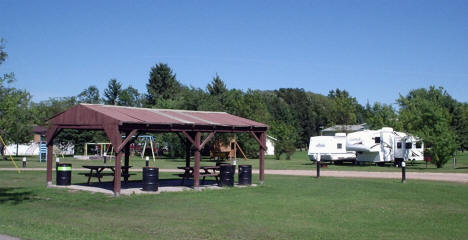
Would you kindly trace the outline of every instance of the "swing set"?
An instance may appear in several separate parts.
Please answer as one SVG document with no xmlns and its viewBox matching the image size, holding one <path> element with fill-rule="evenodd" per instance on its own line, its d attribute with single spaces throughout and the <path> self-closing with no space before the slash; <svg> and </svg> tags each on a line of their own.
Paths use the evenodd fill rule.
<svg viewBox="0 0 468 240">
<path fill-rule="evenodd" d="M 156 154 L 158 158 L 159 158 L 159 154 L 157 150 L 155 155 L 155 152 L 154 149 L 157 148 L 157 143 L 155 143 L 154 137 L 150 135 L 141 135 L 143 136 L 138 136 L 138 143 L 133 144 L 132 148 L 131 146 L 133 152 L 138 154 L 141 155 L 141 158 L 144 159 L 147 146 L 149 144 L 151 151 L 153 162 L 155 162 L 156 157 L 155 157 Z M 143 145 L 143 146 L 141 149 L 140 146 Z"/>
<path fill-rule="evenodd" d="M 144 159 L 147 146 L 151 147 L 151 152 L 154 163 L 157 155 L 158 159 L 159 156 L 158 152 L 153 150 L 157 147 L 153 136 L 149 135 L 143 135 L 138 137 L 138 143 L 131 145 L 131 150 L 141 156 L 142 159 Z M 94 148 L 96 155 L 103 157 L 108 156 L 115 156 L 114 148 L 111 143 L 105 142 L 100 143 L 84 143 L 84 156 L 87 157 L 89 152 Z"/>
</svg>

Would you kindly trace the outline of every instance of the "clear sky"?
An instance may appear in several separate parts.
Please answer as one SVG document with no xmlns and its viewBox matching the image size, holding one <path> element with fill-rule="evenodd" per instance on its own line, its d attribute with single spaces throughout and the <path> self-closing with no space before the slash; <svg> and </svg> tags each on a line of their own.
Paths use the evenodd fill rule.
<svg viewBox="0 0 468 240">
<path fill-rule="evenodd" d="M 8 60 L 0 66 L 0 73 L 15 72 L 18 81 L 12 86 L 29 90 L 36 101 L 57 97 L 76 95 L 89 85 L 96 85 L 102 92 L 110 78 L 116 78 L 126 86 L 131 85 L 145 93 L 150 68 L 160 62 L 168 63 L 182 84 L 205 88 L 215 74 L 219 74 L 229 88 L 268 90 L 282 88 L 300 88 L 325 95 L 333 88 L 347 89 L 362 104 L 370 102 L 394 103 L 400 94 L 406 95 L 409 90 L 431 85 L 442 86 L 457 100 L 468 103 L 468 1 L 391 0 L 343 1 L 324 0 L 320 1 L 194 1 L 36 1 L 0 0 L 0 36 L 7 41 L 6 50 L 9 54 Z"/>
</svg>

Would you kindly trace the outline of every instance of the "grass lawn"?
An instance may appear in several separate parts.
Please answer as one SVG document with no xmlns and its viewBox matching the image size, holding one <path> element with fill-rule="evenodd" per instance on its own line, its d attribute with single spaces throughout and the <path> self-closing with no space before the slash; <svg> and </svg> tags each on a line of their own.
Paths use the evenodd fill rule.
<svg viewBox="0 0 468 240">
<path fill-rule="evenodd" d="M 412 181 L 402 184 L 397 180 L 320 178 L 267 175 L 265 185 L 251 188 L 164 193 L 157 195 L 135 195 L 116 198 L 97 193 L 79 192 L 69 192 L 63 189 L 45 189 L 45 172 L 24 172 L 20 174 L 10 171 L 0 171 L 0 233 L 28 239 L 465 239 L 468 235 L 468 188 L 464 184 Z M 73 182 L 85 182 L 84 177 L 73 172 Z M 162 173 L 160 178 L 168 178 L 170 174 Z M 259 178 L 253 175 L 255 181 Z"/>
<path fill-rule="evenodd" d="M 265 165 L 266 169 L 287 169 L 310 170 L 315 169 L 315 165 L 309 159 L 306 151 L 297 151 L 291 160 L 285 160 L 284 157 L 280 160 L 273 159 L 273 156 L 267 156 Z M 426 168 L 426 162 L 417 162 L 415 165 L 407 164 L 407 171 L 430 172 L 451 172 L 468 173 L 468 153 L 459 153 L 457 156 L 457 167 L 455 170 L 451 160 L 443 168 L 437 169 L 434 165 L 429 163 Z M 326 168 L 322 168 L 322 170 L 341 170 L 364 171 L 402 171 L 398 168 L 392 167 L 390 163 L 385 166 L 364 166 L 342 165 L 330 165 Z M 160 168 L 165 168 L 174 169 L 179 166 L 185 166 L 185 159 L 174 159 L 162 158 L 155 161 L 150 160 L 150 166 L 156 166 Z M 78 167 L 91 164 L 96 165 L 103 164 L 103 161 L 99 160 L 78 160 L 67 156 L 65 159 L 61 159 L 62 162 L 72 163 L 74 167 Z M 39 167 L 46 168 L 46 162 L 39 163 L 39 159 L 36 155 L 35 157 L 28 157 L 27 167 Z M 145 165 L 145 161 L 139 157 L 132 157 L 129 164 L 136 168 L 140 168 Z M 247 160 L 239 160 L 237 164 L 248 164 L 253 165 L 254 168 L 258 168 L 258 159 L 251 159 Z M 10 160 L 0 160 L 0 168 L 7 167 L 7 168 L 14 167 Z M 202 159 L 202 165 L 214 165 L 215 163 L 206 158 Z M 15 158 L 17 166 L 21 166 L 21 157 Z M 115 164 L 111 160 L 108 164 Z"/>
</svg>

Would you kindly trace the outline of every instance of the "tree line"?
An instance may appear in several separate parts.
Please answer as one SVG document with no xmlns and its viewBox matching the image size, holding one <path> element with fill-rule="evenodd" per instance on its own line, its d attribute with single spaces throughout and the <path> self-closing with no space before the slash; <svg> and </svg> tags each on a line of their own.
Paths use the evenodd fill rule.
<svg viewBox="0 0 468 240">
<path fill-rule="evenodd" d="M 278 159 L 284 154 L 288 160 L 298 148 L 306 148 L 310 137 L 320 135 L 321 129 L 338 124 L 344 125 L 367 123 L 371 129 L 378 129 L 385 126 L 410 133 L 420 137 L 424 140 L 427 150 L 432 156 L 438 167 L 442 166 L 458 150 L 468 149 L 468 104 L 459 102 L 453 98 L 441 87 L 431 87 L 412 90 L 406 95 L 400 95 L 396 100 L 397 109 L 389 104 L 377 103 L 362 105 L 344 89 L 333 89 L 326 95 L 318 94 L 299 88 L 282 88 L 275 90 L 249 90 L 229 89 L 220 75 L 216 74 L 204 89 L 180 84 L 176 75 L 167 63 L 158 63 L 150 69 L 145 92 L 140 92 L 132 86 L 124 86 L 116 79 L 110 79 L 107 86 L 102 92 L 94 85 L 84 88 L 77 96 L 54 98 L 38 102 L 32 102 L 30 93 L 25 90 L 18 89 L 13 86 L 15 78 L 13 73 L 5 73 L 0 79 L 0 133 L 7 138 L 10 143 L 22 143 L 30 141 L 32 125 L 45 125 L 49 118 L 79 103 L 107 104 L 123 106 L 210 111 L 222 111 L 268 124 L 270 128 L 268 134 L 276 138 L 275 154 Z M 77 143 L 106 140 L 105 135 L 101 132 L 81 132 L 77 130 L 66 130 L 59 135 L 58 141 Z M 228 134 L 217 138 L 236 137 L 247 155 L 254 156 L 258 151 L 258 146 L 250 136 L 245 134 L 237 134 L 233 136 Z M 178 137 L 172 134 L 157 135 L 158 141 L 169 143 L 172 156 L 182 156 L 184 149 Z M 0 47 L 0 65 L 7 57 L 2 40 Z"/>
</svg>

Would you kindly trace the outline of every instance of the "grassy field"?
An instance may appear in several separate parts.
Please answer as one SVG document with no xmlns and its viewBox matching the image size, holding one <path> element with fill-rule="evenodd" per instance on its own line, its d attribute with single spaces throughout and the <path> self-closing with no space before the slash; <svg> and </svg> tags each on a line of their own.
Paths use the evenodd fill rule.
<svg viewBox="0 0 468 240">
<path fill-rule="evenodd" d="M 307 152 L 303 151 L 296 152 L 291 160 L 285 160 L 284 158 L 280 160 L 276 160 L 271 156 L 266 156 L 266 169 L 287 169 L 310 170 L 315 169 L 315 165 L 308 159 Z M 427 169 L 425 162 L 418 162 L 413 165 L 408 164 L 407 169 L 409 171 L 428 172 L 451 172 L 468 173 L 468 153 L 460 153 L 457 157 L 457 167 L 455 170 L 451 161 L 446 164 L 443 168 L 438 169 L 432 164 L 427 164 Z M 387 166 L 376 166 L 372 165 L 366 166 L 340 165 L 330 165 L 326 168 L 322 168 L 322 170 L 341 170 L 364 171 L 402 171 L 399 169 L 391 166 L 391 164 L 387 164 Z M 156 162 L 150 161 L 150 166 L 156 166 L 160 168 L 165 168 L 174 169 L 179 166 L 185 166 L 185 159 L 173 159 L 163 158 L 161 159 L 157 159 Z M 99 160 L 77 160 L 67 156 L 65 159 L 61 159 L 62 162 L 72 163 L 74 167 L 79 167 L 83 165 L 94 165 L 103 164 L 103 161 Z M 27 167 L 40 167 L 45 168 L 46 166 L 45 162 L 40 163 L 37 157 L 28 157 Z M 145 161 L 138 157 L 132 157 L 129 164 L 136 168 L 140 168 L 145 165 Z M 248 160 L 239 160 L 238 164 L 251 164 L 254 168 L 258 168 L 258 159 L 250 159 Z M 14 167 L 12 163 L 9 161 L 0 160 L 0 168 L 7 167 L 7 168 Z M 203 158 L 202 161 L 202 165 L 214 165 L 215 163 L 207 158 Z M 21 157 L 15 158 L 17 166 L 21 166 Z M 113 164 L 112 160 L 109 164 Z"/>
<path fill-rule="evenodd" d="M 381 180 L 321 178 L 282 176 L 266 176 L 266 185 L 241 189 L 211 190 L 196 192 L 163 193 L 158 195 L 134 195 L 115 198 L 101 194 L 84 192 L 68 192 L 62 189 L 49 189 L 44 187 L 44 172 L 24 172 L 20 174 L 4 170 L 0 175 L 0 233 L 28 239 L 465 239 L 468 235 L 468 189 L 465 185 L 459 184 L 413 181 L 403 184 L 396 180 Z M 85 182 L 84 178 L 74 172 L 73 182 Z M 161 178 L 171 176 L 163 173 Z"/>
</svg>

